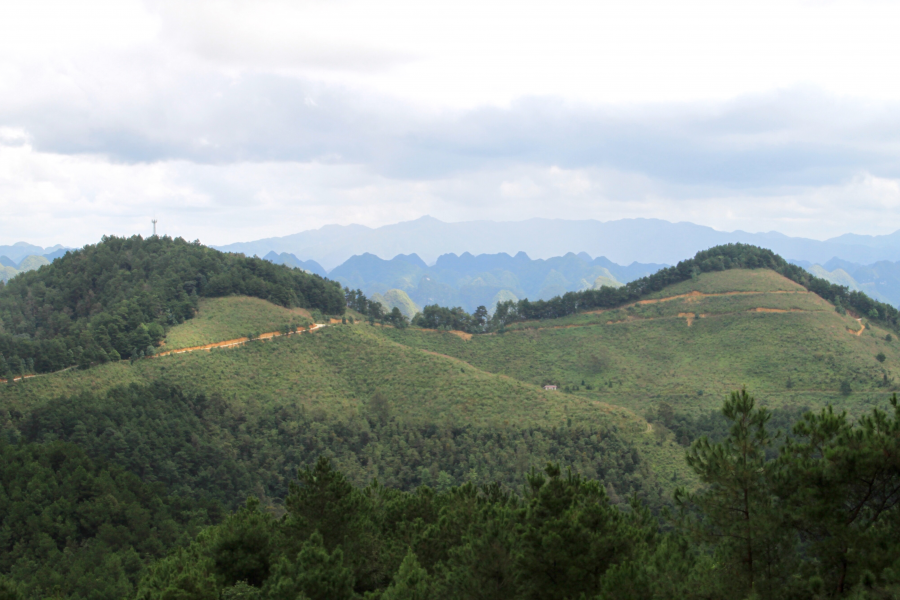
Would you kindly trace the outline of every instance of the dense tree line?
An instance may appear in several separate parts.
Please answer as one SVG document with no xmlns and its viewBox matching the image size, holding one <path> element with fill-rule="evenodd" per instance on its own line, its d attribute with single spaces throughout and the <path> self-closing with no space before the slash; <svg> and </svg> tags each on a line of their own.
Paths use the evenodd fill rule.
<svg viewBox="0 0 900 600">
<path fill-rule="evenodd" d="M 0 598 L 58 598 L 89 599 L 130 597 L 144 566 L 152 560 L 163 557 L 174 545 L 188 541 L 204 526 L 221 518 L 216 505 L 205 505 L 167 495 L 161 486 L 142 482 L 139 477 L 116 465 L 93 461 L 76 445 L 60 442 L 12 446 L 0 440 Z"/>
<path fill-rule="evenodd" d="M 193 317 L 199 298 L 239 295 L 259 297 L 283 306 L 317 309 L 326 314 L 343 314 L 345 302 L 340 285 L 314 275 L 256 258 L 224 253 L 180 238 L 135 236 L 130 238 L 106 237 L 99 243 L 71 252 L 36 271 L 21 274 L 0 287 L 0 379 L 23 374 L 49 372 L 76 365 L 81 366 L 144 355 L 163 339 L 166 328 Z"/>
<path fill-rule="evenodd" d="M 900 406 L 894 397 L 889 413 L 878 410 L 855 423 L 829 409 L 805 415 L 773 455 L 774 440 L 767 427 L 771 415 L 744 392 L 734 393 L 722 409 L 730 430 L 719 443 L 703 438 L 692 445 L 686 459 L 705 484 L 697 493 L 678 492 L 678 509 L 661 525 L 638 499 L 616 507 L 602 484 L 551 464 L 542 472 L 532 471 L 520 495 L 497 485 L 465 485 L 437 493 L 427 486 L 406 493 L 374 483 L 356 488 L 323 457 L 313 468 L 301 469 L 286 501 L 287 514 L 280 520 L 268 515 L 254 501 L 147 571 L 136 596 L 142 600 L 169 598 L 350 599 L 354 598 L 519 599 L 746 599 L 896 598 L 900 589 Z"/>
<path fill-rule="evenodd" d="M 604 490 L 616 504 L 635 494 L 658 513 L 663 504 L 663 494 L 640 455 L 612 429 L 592 430 L 574 424 L 558 427 L 475 426 L 408 422 L 391 410 L 388 398 L 375 393 L 359 417 L 328 416 L 292 407 L 257 412 L 253 404 L 234 408 L 219 398 L 188 394 L 167 384 L 121 386 L 101 395 L 86 394 L 54 400 L 24 415 L 12 410 L 2 422 L 2 457 L 9 469 L 0 479 L 0 513 L 9 508 L 10 519 L 0 531 L 0 543 L 8 543 L 10 563 L 0 563 L 0 587 L 5 578 L 27 598 L 43 598 L 58 588 L 63 596 L 103 599 L 124 598 L 147 559 L 159 556 L 196 529 L 191 518 L 219 522 L 221 505 L 233 510 L 250 497 L 260 497 L 268 511 L 283 512 L 297 469 L 312 467 L 321 456 L 342 467 L 343 478 L 357 490 L 372 485 L 402 492 L 424 487 L 444 493 L 466 482 L 479 486 L 494 481 L 504 493 L 522 488 L 533 462 L 564 462 L 591 479 L 602 479 Z M 77 536 L 54 542 L 60 554 L 20 554 L 32 547 L 49 548 L 44 526 L 78 532 Z M 15 467 L 18 449 L 26 448 L 38 463 L 24 470 Z M 133 535 L 149 535 L 148 541 L 134 539 L 117 528 L 117 537 L 106 537 L 108 526 L 130 527 L 134 518 Z M 2 502 L 24 494 L 33 494 L 26 508 Z M 44 520 L 26 537 L 23 528 L 30 527 L 28 514 Z M 68 480 L 83 466 L 93 479 Z M 78 519 L 89 515 L 93 529 L 78 524 Z M 132 506 L 131 495 L 140 493 L 140 506 Z M 109 568 L 109 576 L 94 573 L 93 569 Z M 115 503 L 109 515 L 103 513 L 105 503 Z M 165 533 L 146 533 L 146 527 L 154 527 Z M 101 580 L 87 592 L 92 577 Z M 142 549 L 152 542 L 155 553 Z M 85 549 L 71 556 L 75 547 Z M 118 540 L 112 546 L 101 541 Z"/>
<path fill-rule="evenodd" d="M 276 431 L 286 414 L 247 429 L 248 414 L 227 419 L 223 403 L 162 386 L 131 386 L 96 400 L 84 395 L 31 417 L 14 416 L 7 424 L 21 427 L 19 444 L 0 443 L 0 593 L 2 598 L 293 598 L 439 598 L 745 599 L 893 598 L 900 592 L 900 403 L 894 397 L 887 412 L 877 409 L 855 422 L 829 409 L 800 415 L 787 436 L 775 431 L 774 420 L 787 423 L 788 411 L 775 418 L 743 390 L 727 399 L 719 418 L 695 421 L 714 435 L 692 442 L 686 460 L 704 484 L 696 492 L 678 491 L 671 510 L 661 510 L 659 491 L 642 484 L 641 460 L 611 432 L 590 432 L 579 428 L 448 430 L 401 423 L 377 396 L 370 401 L 362 423 L 342 426 L 316 418 L 286 424 L 284 440 Z M 249 492 L 264 488 L 253 476 L 259 471 L 283 476 L 278 460 L 297 475 L 274 485 L 284 503 L 259 502 Z M 211 498 L 235 499 L 238 494 L 247 504 L 223 520 Z M 509 475 L 539 459 L 551 459 L 543 471 L 528 470 L 520 480 Z M 660 405 L 659 423 L 691 423 Z M 186 545 L 179 542 L 209 522 L 215 522 Z M 373 459 L 381 469 L 376 479 L 365 475 Z"/>
<path fill-rule="evenodd" d="M 657 510 L 663 505 L 662 493 L 637 451 L 614 430 L 585 428 L 575 423 L 556 427 L 418 423 L 392 411 L 387 396 L 376 392 L 361 415 L 325 415 L 293 405 L 263 410 L 253 406 L 233 407 L 219 397 L 187 394 L 167 384 L 133 385 L 113 389 L 103 395 L 85 394 L 53 400 L 25 415 L 13 414 L 5 425 L 8 440 L 32 443 L 61 440 L 78 444 L 92 459 L 117 463 L 148 482 L 164 483 L 170 491 L 184 497 L 211 498 L 232 509 L 252 494 L 269 503 L 285 498 L 289 482 L 298 467 L 313 464 L 319 456 L 329 456 L 355 485 L 366 485 L 375 478 L 394 489 L 411 490 L 423 484 L 443 490 L 470 480 L 476 483 L 499 482 L 507 489 L 519 489 L 532 463 L 563 462 L 586 476 L 603 479 L 616 499 L 636 493 Z"/>
<path fill-rule="evenodd" d="M 669 431 L 674 434 L 676 441 L 683 446 L 688 446 L 696 440 L 705 436 L 716 443 L 728 436 L 729 423 L 720 410 L 699 413 L 676 411 L 672 405 L 662 400 L 656 407 L 645 415 L 648 422 L 653 424 L 654 430 Z M 767 422 L 767 428 L 772 436 L 781 431 L 788 435 L 793 424 L 801 418 L 803 414 L 810 410 L 808 406 L 791 406 L 773 409 L 769 411 L 770 418 Z"/>
<path fill-rule="evenodd" d="M 488 319 L 486 309 L 480 306 L 475 314 L 468 314 L 461 308 L 448 309 L 434 305 L 424 307 L 421 314 L 412 323 L 420 327 L 457 329 L 473 333 L 502 330 L 505 325 L 520 321 L 558 318 L 589 310 L 616 308 L 639 300 L 647 294 L 660 291 L 666 287 L 695 277 L 700 273 L 742 268 L 750 269 L 765 268 L 773 270 L 835 304 L 839 310 L 850 309 L 862 316 L 895 329 L 900 328 L 900 312 L 891 305 L 873 300 L 862 292 L 854 291 L 814 276 L 798 266 L 792 264 L 770 250 L 746 244 L 728 244 L 714 247 L 697 253 L 694 257 L 617 288 L 609 287 L 567 293 L 548 300 L 531 301 L 526 299 L 498 303 L 492 316 Z"/>
</svg>

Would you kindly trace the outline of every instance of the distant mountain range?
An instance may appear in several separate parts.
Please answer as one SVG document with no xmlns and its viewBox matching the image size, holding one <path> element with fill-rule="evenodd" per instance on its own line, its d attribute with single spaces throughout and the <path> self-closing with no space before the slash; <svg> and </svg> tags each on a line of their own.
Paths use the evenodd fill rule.
<svg viewBox="0 0 900 600">
<path fill-rule="evenodd" d="M 474 255 L 524 252 L 533 258 L 548 258 L 573 252 L 606 257 L 615 263 L 628 264 L 632 262 L 673 264 L 711 246 L 734 242 L 747 243 L 769 248 L 788 259 L 823 264 L 835 257 L 858 265 L 900 260 L 900 231 L 882 237 L 848 234 L 823 241 L 787 236 L 778 232 L 758 233 L 718 231 L 708 227 L 685 222 L 676 223 L 655 219 L 628 219 L 604 222 L 591 220 L 535 219 L 505 222 L 479 221 L 448 223 L 427 216 L 416 220 L 373 228 L 360 225 L 332 225 L 287 236 L 218 246 L 218 249 L 263 257 L 270 252 L 294 254 L 301 261 L 315 261 L 327 270 L 333 269 L 353 256 L 368 253 L 387 259 L 403 254 L 416 254 L 427 264 L 433 264 L 440 255 L 470 253 Z"/>
<path fill-rule="evenodd" d="M 387 261 L 370 253 L 354 256 L 327 273 L 328 277 L 352 289 L 359 289 L 391 308 L 395 305 L 407 314 L 413 304 L 419 307 L 430 304 L 446 306 L 461 306 L 471 312 L 481 304 L 492 310 L 498 301 L 526 299 L 548 299 L 565 293 L 604 285 L 617 286 L 652 273 L 667 265 L 635 263 L 623 267 L 603 257 L 593 258 L 586 253 L 572 254 L 546 259 L 531 259 L 522 251 L 513 256 L 505 253 L 474 255 L 467 253 L 442 255 L 430 266 L 416 254 L 398 255 Z M 265 258 L 279 264 L 298 265 L 307 270 L 325 275 L 323 267 L 312 261 L 301 261 L 292 255 L 269 253 Z"/>
<path fill-rule="evenodd" d="M 57 245 L 45 248 L 24 242 L 18 242 L 12 245 L 0 245 L 0 257 L 4 257 L 19 264 L 25 257 L 33 255 L 46 256 L 52 261 L 56 257 L 64 255 L 66 251 L 71 249 L 61 245 Z"/>
<path fill-rule="evenodd" d="M 656 219 L 627 219 L 614 221 L 543 219 L 508 222 L 475 221 L 449 224 L 427 216 L 419 219 L 375 228 L 358 225 L 331 225 L 282 237 L 217 246 L 222 250 L 247 254 L 333 278 L 347 286 L 382 295 L 391 289 L 403 290 L 415 304 L 434 303 L 474 308 L 473 303 L 489 305 L 495 296 L 540 299 L 548 294 L 591 287 L 606 268 L 612 281 L 625 283 L 664 265 L 674 264 L 710 246 L 737 241 L 765 247 L 829 280 L 864 292 L 879 300 L 900 306 L 900 232 L 878 236 L 847 234 L 822 241 L 788 236 L 778 233 L 725 232 L 686 222 L 674 223 Z M 0 247 L 0 280 L 7 280 L 17 273 L 44 264 L 35 256 L 51 261 L 68 250 L 60 245 L 45 248 L 22 242 Z M 502 279 L 508 271 L 514 279 Z"/>
<path fill-rule="evenodd" d="M 792 261 L 816 275 L 828 280 L 833 283 L 846 286 L 852 290 L 862 291 L 873 298 L 900 307 L 900 262 L 880 261 L 866 265 L 851 262 L 837 258 L 833 258 L 823 264 L 816 264 L 805 261 Z"/>
<path fill-rule="evenodd" d="M 36 269 L 43 265 L 48 264 L 56 258 L 64 255 L 69 249 L 60 245 L 47 248 L 32 245 L 25 242 L 19 242 L 10 246 L 0 246 L 0 281 L 7 281 L 19 273 Z"/>
</svg>

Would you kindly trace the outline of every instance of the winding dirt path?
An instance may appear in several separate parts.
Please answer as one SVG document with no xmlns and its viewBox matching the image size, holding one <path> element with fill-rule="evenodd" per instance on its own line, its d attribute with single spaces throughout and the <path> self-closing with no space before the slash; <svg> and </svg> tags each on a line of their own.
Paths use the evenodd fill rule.
<svg viewBox="0 0 900 600">
<path fill-rule="evenodd" d="M 683 312 L 676 315 L 657 317 L 641 317 L 630 315 L 623 319 L 613 321 L 573 324 L 532 328 L 526 328 L 510 330 L 512 332 L 519 332 L 535 330 L 578 328 L 641 322 L 663 320 L 685 319 L 689 328 L 695 320 L 749 313 L 812 313 L 824 311 L 812 311 L 800 309 L 787 309 L 753 308 L 739 311 L 716 313 L 691 313 Z M 855 335 L 861 335 L 858 331 L 847 329 Z M 582 314 L 600 314 L 602 311 Z"/>
<path fill-rule="evenodd" d="M 48 373 L 30 374 L 13 378 L 12 382 L 18 382 L 26 379 L 30 379 L 34 378 L 47 376 L 62 373 L 76 368 L 75 366 L 71 366 L 64 369 L 57 371 Z M 9 380 L 0 378 L 0 383 L 9 383 Z"/>
<path fill-rule="evenodd" d="M 240 346 L 251 341 L 270 339 L 287 335 L 296 335 L 317 330 L 324 327 L 328 326 L 328 324 L 316 324 L 308 330 L 299 327 L 296 331 L 286 334 L 279 332 L 271 332 L 262 334 L 257 338 L 252 339 L 245 337 L 204 345 L 161 352 L 148 358 L 153 358 L 176 354 L 205 350 L 208 351 L 215 348 L 224 348 Z M 65 369 L 49 373 L 31 374 L 13 378 L 13 382 L 17 382 L 28 379 L 53 375 L 65 372 L 76 368 L 74 365 Z M 8 383 L 8 380 L 0 378 L 0 383 Z"/>
<path fill-rule="evenodd" d="M 247 337 L 243 337 L 204 345 L 166 351 L 153 355 L 153 358 L 204 350 L 207 351 L 217 348 L 226 348 L 233 347 L 245 344 L 251 341 L 271 339 L 288 335 L 297 335 L 308 332 L 314 331 L 327 326 L 327 324 L 316 324 L 308 330 L 304 328 L 299 328 L 295 331 L 290 332 L 286 334 L 279 332 L 272 332 L 260 334 L 258 337 L 251 339 Z"/>
<path fill-rule="evenodd" d="M 739 291 L 715 293 L 705 293 L 697 291 L 661 298 L 643 300 L 613 308 L 590 311 L 586 311 L 582 314 L 601 314 L 609 311 L 627 308 L 639 305 L 656 304 L 681 299 L 687 299 L 692 300 L 712 297 L 754 295 L 783 294 L 812 294 L 807 290 L 777 290 L 767 292 L 745 291 Z"/>
</svg>

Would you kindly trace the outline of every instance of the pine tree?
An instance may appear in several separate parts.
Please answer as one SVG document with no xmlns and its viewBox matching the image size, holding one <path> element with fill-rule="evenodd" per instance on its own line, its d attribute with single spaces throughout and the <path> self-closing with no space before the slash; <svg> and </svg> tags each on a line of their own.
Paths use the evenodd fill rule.
<svg viewBox="0 0 900 600">
<path fill-rule="evenodd" d="M 354 597 L 352 572 L 344 566 L 343 551 L 339 547 L 330 553 L 324 548 L 322 536 L 316 532 L 305 542 L 294 560 L 282 559 L 274 568 L 271 576 L 265 586 L 265 597 L 271 600 L 296 600 L 301 597 L 311 600 L 350 600 Z"/>
<path fill-rule="evenodd" d="M 611 505 L 603 487 L 599 482 L 586 480 L 570 471 L 563 477 L 559 465 L 547 465 L 545 475 L 532 472 L 528 478 L 530 495 L 523 519 L 522 548 L 520 568 L 523 579 L 522 598 L 557 599 L 577 598 L 581 593 L 591 597 L 600 592 L 600 581 L 607 567 L 628 559 L 643 532 L 630 529 L 622 512 Z"/>
<path fill-rule="evenodd" d="M 421 567 L 414 552 L 409 550 L 391 584 L 381 596 L 381 600 L 429 600 L 440 597 L 442 592 L 440 584 L 432 578 L 425 569 Z"/>
<path fill-rule="evenodd" d="M 879 571 L 891 566 L 892 558 L 900 554 L 896 531 L 886 524 L 896 521 L 900 507 L 900 405 L 895 394 L 891 400 L 891 412 L 876 409 L 853 425 L 845 412 L 836 414 L 830 406 L 818 413 L 807 413 L 794 428 L 795 440 L 788 440 L 779 461 L 779 490 L 794 525 L 801 533 L 809 553 L 821 567 L 820 575 L 829 591 L 843 594 L 869 569 Z"/>
<path fill-rule="evenodd" d="M 724 567 L 722 575 L 733 587 L 734 596 L 742 598 L 755 593 L 763 595 L 783 584 L 782 579 L 792 561 L 792 539 L 789 532 L 781 527 L 783 520 L 773 496 L 773 462 L 767 459 L 766 453 L 772 442 L 766 427 L 771 415 L 765 408 L 755 408 L 755 399 L 744 390 L 733 392 L 721 410 L 731 425 L 728 437 L 715 445 L 705 436 L 692 445 L 687 455 L 688 464 L 708 487 L 695 494 L 688 494 L 681 488 L 676 493 L 676 501 L 684 511 L 683 516 L 689 529 L 694 531 L 701 542 L 714 543 Z M 689 508 L 698 508 L 705 518 L 690 522 Z"/>
</svg>

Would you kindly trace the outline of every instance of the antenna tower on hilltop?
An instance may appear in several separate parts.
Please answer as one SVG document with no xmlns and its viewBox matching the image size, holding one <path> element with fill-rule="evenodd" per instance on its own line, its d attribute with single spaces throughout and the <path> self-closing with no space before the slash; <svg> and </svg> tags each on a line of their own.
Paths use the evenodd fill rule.
<svg viewBox="0 0 900 600">
<path fill-rule="evenodd" d="M 157 236 L 156 227 L 158 220 L 154 218 L 153 220 L 152 218 L 153 230 L 153 236 Z"/>
</svg>

